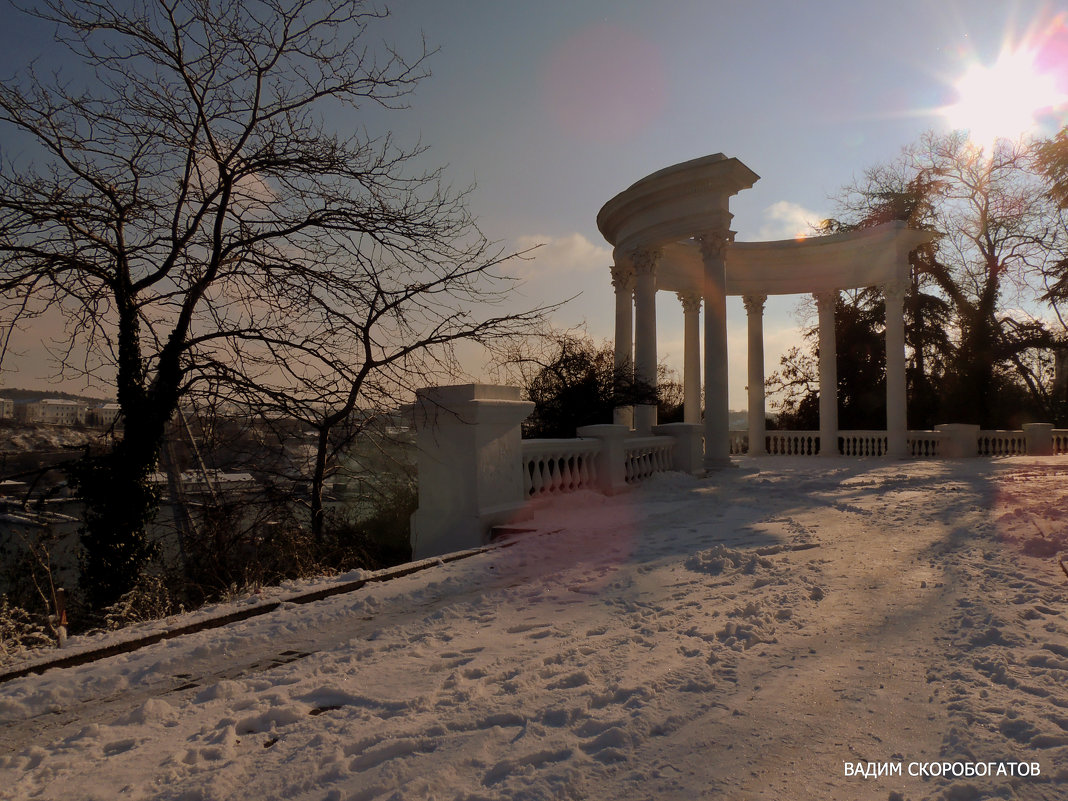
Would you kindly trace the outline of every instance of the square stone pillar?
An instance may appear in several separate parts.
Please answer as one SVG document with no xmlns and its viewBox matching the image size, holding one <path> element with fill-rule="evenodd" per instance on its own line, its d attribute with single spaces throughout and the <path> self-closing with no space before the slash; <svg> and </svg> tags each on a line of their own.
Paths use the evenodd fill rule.
<svg viewBox="0 0 1068 801">
<path fill-rule="evenodd" d="M 980 426 L 972 424 L 940 424 L 935 426 L 935 431 L 943 435 L 939 445 L 939 456 L 945 458 L 965 458 L 978 456 L 978 441 Z"/>
<path fill-rule="evenodd" d="M 703 470 L 702 457 L 702 428 L 699 424 L 682 422 L 684 423 L 661 424 L 655 427 L 652 432 L 659 436 L 670 436 L 676 439 L 673 451 L 673 470 L 693 475 L 699 474 Z"/>
<path fill-rule="evenodd" d="M 1025 423 L 1022 427 L 1025 437 L 1026 451 L 1027 455 L 1040 455 L 1044 456 L 1053 455 L 1053 424 L 1047 423 Z"/>
<path fill-rule="evenodd" d="M 414 559 L 422 559 L 455 551 L 478 547 L 486 542 L 491 526 L 522 519 L 525 500 L 520 424 L 534 408 L 534 404 L 520 399 L 519 387 L 467 384 L 429 388 L 417 391 L 415 423 L 418 466 L 419 509 L 411 517 L 411 541 Z"/>
<path fill-rule="evenodd" d="M 596 470 L 599 490 L 606 495 L 613 495 L 626 490 L 625 440 L 632 434 L 624 425 L 586 425 L 577 429 L 577 436 L 600 439 L 601 446 L 596 458 Z"/>
</svg>

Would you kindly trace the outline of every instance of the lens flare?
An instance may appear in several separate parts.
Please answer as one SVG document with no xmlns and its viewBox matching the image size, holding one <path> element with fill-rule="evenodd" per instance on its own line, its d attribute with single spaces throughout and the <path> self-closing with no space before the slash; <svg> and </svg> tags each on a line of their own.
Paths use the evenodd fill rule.
<svg viewBox="0 0 1068 801">
<path fill-rule="evenodd" d="M 1016 139 L 1034 132 L 1045 118 L 1063 109 L 1068 101 L 1064 83 L 1066 64 L 1063 44 L 1068 30 L 1065 25 L 1065 16 L 1061 15 L 1038 30 L 1034 30 L 1018 44 L 1005 46 L 996 61 L 988 66 L 974 60 L 954 83 L 957 97 L 956 102 L 939 110 L 952 128 L 967 130 L 971 141 L 977 146 L 990 148 L 998 139 Z"/>
</svg>

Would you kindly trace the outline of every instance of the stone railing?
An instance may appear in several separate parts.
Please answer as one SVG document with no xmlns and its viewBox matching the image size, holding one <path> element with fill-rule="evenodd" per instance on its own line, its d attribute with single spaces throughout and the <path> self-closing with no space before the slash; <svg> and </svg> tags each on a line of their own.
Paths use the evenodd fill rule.
<svg viewBox="0 0 1068 801">
<path fill-rule="evenodd" d="M 521 445 L 525 494 L 530 497 L 588 489 L 598 489 L 596 462 L 602 444 L 599 439 L 576 438 L 572 439 L 550 439 L 522 440 Z"/>
<path fill-rule="evenodd" d="M 625 425 L 596 425 L 579 428 L 577 439 L 522 440 L 520 426 L 534 405 L 521 399 L 519 388 L 470 384 L 419 390 L 414 410 L 419 478 L 419 506 L 412 518 L 412 556 L 422 559 L 486 544 L 495 528 L 498 532 L 519 527 L 531 514 L 531 499 L 590 488 L 611 495 L 666 469 L 693 474 L 703 471 L 701 425 L 681 423 L 653 426 L 649 436 L 637 436 Z M 939 425 L 935 431 L 908 431 L 906 454 L 915 457 L 948 457 L 1068 454 L 1068 431 L 1045 423 L 1030 423 L 1019 432 L 981 431 L 974 425 Z M 820 437 L 817 431 L 767 431 L 765 442 L 768 455 L 816 456 L 820 451 Z M 881 456 L 887 453 L 887 433 L 879 431 L 838 431 L 835 451 L 849 456 Z M 731 454 L 749 450 L 746 432 L 730 432 Z"/>
<path fill-rule="evenodd" d="M 766 442 L 768 455 L 817 455 L 819 451 L 819 433 L 811 431 L 794 431 L 776 430 L 767 432 Z"/>
<path fill-rule="evenodd" d="M 925 458 L 981 456 L 993 457 L 1027 455 L 1068 455 L 1068 429 L 1053 429 L 1050 424 L 1032 423 L 1017 431 L 983 430 L 971 425 L 941 425 L 932 431 L 913 430 L 906 433 L 906 455 L 910 458 Z M 766 436 L 767 454 L 817 456 L 820 450 L 820 439 L 818 431 L 767 431 Z M 845 456 L 879 457 L 887 454 L 887 436 L 885 431 L 839 430 L 838 435 L 838 454 Z M 748 452 L 748 433 L 740 430 L 731 430 L 729 439 L 731 455 L 740 455 Z"/>
<path fill-rule="evenodd" d="M 847 456 L 884 456 L 887 452 L 887 435 L 885 431 L 846 430 L 838 432 L 839 454 Z"/>
<path fill-rule="evenodd" d="M 906 452 L 910 458 L 935 458 L 941 455 L 941 442 L 943 435 L 940 431 L 907 431 L 906 442 Z"/>
<path fill-rule="evenodd" d="M 625 442 L 624 455 L 624 475 L 627 483 L 638 482 L 656 473 L 673 470 L 673 453 L 675 445 L 674 438 L 662 436 L 628 438 Z"/>
<path fill-rule="evenodd" d="M 1068 429 L 1053 429 L 1051 433 L 1053 442 L 1053 454 L 1058 455 L 1068 454 Z"/>
<path fill-rule="evenodd" d="M 734 455 L 739 455 L 747 453 L 749 448 L 749 436 L 748 431 L 732 429 L 728 433 L 729 454 Z"/>
<path fill-rule="evenodd" d="M 1026 438 L 1024 431 L 998 430 L 980 430 L 978 434 L 977 451 L 979 456 L 1007 456 L 1026 455 L 1028 451 Z"/>
<path fill-rule="evenodd" d="M 411 520 L 413 558 L 420 559 L 484 545 L 494 532 L 518 528 L 532 515 L 530 500 L 589 488 L 607 494 L 618 493 L 658 472 L 672 470 L 694 474 L 702 470 L 701 425 L 681 423 L 653 426 L 649 436 L 637 436 L 625 425 L 597 425 L 580 427 L 577 439 L 521 440 L 521 424 L 534 405 L 521 399 L 519 388 L 471 384 L 419 390 L 414 410 L 419 478 L 419 506 Z"/>
</svg>

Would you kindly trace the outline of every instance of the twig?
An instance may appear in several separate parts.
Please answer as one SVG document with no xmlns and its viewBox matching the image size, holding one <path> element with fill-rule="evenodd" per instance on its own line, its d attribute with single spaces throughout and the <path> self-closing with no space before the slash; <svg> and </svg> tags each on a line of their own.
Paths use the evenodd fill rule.
<svg viewBox="0 0 1068 801">
<path fill-rule="evenodd" d="M 1068 565 L 1067 567 L 1064 560 L 1059 560 L 1059 563 L 1062 570 L 1065 574 L 1067 578 L 1068 576 Z"/>
</svg>

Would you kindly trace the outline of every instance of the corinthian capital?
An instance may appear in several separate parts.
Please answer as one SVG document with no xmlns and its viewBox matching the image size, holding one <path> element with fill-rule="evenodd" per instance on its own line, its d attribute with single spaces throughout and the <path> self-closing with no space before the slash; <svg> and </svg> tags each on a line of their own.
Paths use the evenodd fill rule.
<svg viewBox="0 0 1068 801">
<path fill-rule="evenodd" d="M 703 260 L 716 259 L 721 260 L 725 259 L 728 246 L 734 239 L 735 232 L 728 230 L 704 232 L 697 237 Z"/>
<path fill-rule="evenodd" d="M 635 274 L 634 269 L 628 266 L 613 264 L 611 268 L 612 284 L 617 292 L 625 292 L 633 290 L 634 286 Z"/>
<path fill-rule="evenodd" d="M 701 297 L 699 293 L 692 291 L 682 291 L 676 293 L 685 313 L 693 313 L 700 311 Z"/>
<path fill-rule="evenodd" d="M 908 283 L 904 281 L 895 281 L 884 284 L 882 288 L 887 302 L 890 303 L 902 304 L 908 288 Z"/>
<path fill-rule="evenodd" d="M 758 295 L 743 295 L 743 301 L 747 314 L 751 316 L 758 315 L 762 315 L 764 310 L 764 305 L 767 299 L 767 294 L 760 294 Z"/>
<path fill-rule="evenodd" d="M 839 296 L 839 290 L 830 290 L 813 293 L 818 309 L 827 309 L 833 313 L 836 307 Z"/>
<path fill-rule="evenodd" d="M 654 274 L 662 252 L 658 249 L 653 249 L 641 248 L 633 251 L 631 255 L 631 260 L 634 266 L 635 271 L 638 275 L 649 274 Z"/>
</svg>

